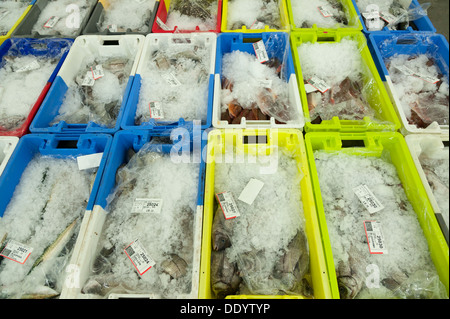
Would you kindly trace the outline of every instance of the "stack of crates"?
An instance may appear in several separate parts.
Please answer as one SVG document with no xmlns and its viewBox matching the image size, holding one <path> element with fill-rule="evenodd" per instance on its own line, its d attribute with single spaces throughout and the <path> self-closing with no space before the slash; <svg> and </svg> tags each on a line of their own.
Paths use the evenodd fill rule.
<svg viewBox="0 0 450 319">
<path fill-rule="evenodd" d="M 197 195 L 190 205 L 189 233 L 184 235 L 192 241 L 192 250 L 187 265 L 187 288 L 175 297 L 193 299 L 344 299 L 344 293 L 337 272 L 339 266 L 334 259 L 332 231 L 327 224 L 327 216 L 336 212 L 326 211 L 315 158 L 316 151 L 387 160 L 393 165 L 426 239 L 431 258 L 448 296 L 448 218 L 433 193 L 435 188 L 428 183 L 426 170 L 420 163 L 424 154 L 448 150 L 448 123 L 418 129 L 409 124 L 386 66 L 388 59 L 397 54 L 426 54 L 432 57 L 448 83 L 448 43 L 436 30 L 427 16 L 420 16 L 403 31 L 393 31 L 386 27 L 379 31 L 369 31 L 357 0 L 338 0 L 345 22 L 322 26 L 319 22 L 297 25 L 299 10 L 298 0 L 272 0 L 274 11 L 267 13 L 269 17 L 277 17 L 276 26 L 256 21 L 251 25 L 230 23 L 244 9 L 236 5 L 243 0 L 196 0 L 192 2 L 176 0 L 133 0 L 133 5 L 140 5 L 140 21 L 133 21 L 133 25 L 122 25 L 115 17 L 138 14 L 127 10 L 131 1 L 119 0 L 34 0 L 5 36 L 0 37 L 0 80 L 8 81 L 1 69 L 24 73 L 24 87 L 31 80 L 31 74 L 40 68 L 38 61 L 52 60 L 55 67 L 39 95 L 34 97 L 28 114 L 14 126 L 6 115 L 15 106 L 7 104 L 13 92 L 6 92 L 0 83 L 0 272 L 6 267 L 22 267 L 32 271 L 18 281 L 37 277 L 37 270 L 45 275 L 43 285 L 20 287 L 20 282 L 3 289 L 0 298 L 48 298 L 75 299 L 106 298 L 113 299 L 174 297 L 171 291 L 126 289 L 127 283 L 102 282 L 94 276 L 99 265 L 115 264 L 104 255 L 118 255 L 129 268 L 129 281 L 161 273 L 162 260 L 147 261 L 152 258 L 152 245 L 134 238 L 123 247 L 103 247 L 114 208 L 111 203 L 126 196 L 128 188 L 121 185 L 130 165 L 142 164 L 147 153 L 173 161 L 178 154 L 188 155 L 190 164 L 199 165 L 194 190 Z M 299 197 L 309 262 L 301 294 L 275 289 L 272 293 L 235 289 L 224 296 L 215 291 L 213 256 L 216 252 L 213 242 L 217 213 L 222 208 L 217 191 L 216 164 L 229 155 L 234 164 L 256 165 L 249 158 L 278 156 L 279 149 L 293 158 L 298 172 L 298 184 L 292 197 Z M 84 207 L 72 207 L 73 211 L 83 210 L 70 243 L 58 248 L 57 255 L 33 265 L 47 247 L 28 247 L 26 239 L 10 238 L 15 229 L 5 229 L 3 221 L 21 217 L 22 212 L 7 210 L 11 205 L 26 201 L 28 195 L 17 191 L 36 158 L 76 162 L 80 171 L 94 172 Z M 304 77 L 299 49 L 306 44 L 337 44 L 344 40 L 355 41 L 362 64 L 362 86 L 367 87 L 365 99 L 375 115 L 356 120 L 337 116 L 319 122 L 312 120 L 309 107 L 310 79 Z M 280 61 L 276 68 L 286 87 L 286 110 L 294 117 L 281 121 L 282 115 L 262 111 L 264 119 L 243 112 L 231 121 L 223 115 L 234 105 L 225 95 L 233 86 L 226 82 L 224 56 L 240 51 L 258 59 L 267 54 L 264 64 Z M 146 214 L 155 214 L 154 203 L 163 210 L 173 205 L 148 191 L 144 196 L 130 201 L 129 211 L 114 214 L 128 214 L 130 222 Z M 173 70 L 190 76 L 189 69 L 177 64 L 177 58 L 192 59 L 194 65 L 205 64 L 202 73 L 184 81 L 178 80 Z M 307 5 L 302 13 L 320 22 L 333 17 L 326 5 Z M 113 91 L 98 81 L 105 77 L 106 61 L 110 61 L 111 73 L 117 72 L 122 91 Z M 154 160 L 141 166 L 142 174 L 127 182 L 133 187 L 141 182 L 150 182 L 161 192 L 180 192 L 178 188 L 159 190 L 160 175 L 149 181 L 143 179 L 145 167 L 151 170 Z M 188 99 L 173 112 L 173 100 L 202 89 L 202 103 Z M 91 101 L 103 92 L 120 97 L 115 105 L 98 105 Z M 36 230 L 46 221 L 45 214 L 52 214 L 56 219 L 62 211 L 48 212 L 47 203 L 33 223 Z M 234 195 L 234 206 L 244 213 L 248 204 Z M 30 59 L 24 70 L 17 70 L 13 62 L 22 58 Z M 261 88 L 271 92 L 271 83 L 261 77 Z M 186 19 L 183 14 L 200 16 L 205 23 Z M 64 251 L 68 260 L 58 266 L 55 262 Z M 66 235 L 64 227 L 57 238 L 48 238 L 49 245 Z M 19 252 L 11 253 L 9 249 L 32 251 L 24 258 Z M 208 62 L 196 56 L 199 51 L 207 52 Z M 129 66 L 125 74 L 114 70 L 125 65 Z M 421 8 L 416 0 L 412 0 L 410 9 Z M 153 96 L 159 90 L 166 92 L 167 97 Z M 347 166 L 348 173 L 364 175 Z M 84 91 L 86 97 L 77 100 L 76 95 Z M 170 274 L 169 284 L 176 281 L 176 275 Z M 57 11 L 57 1 L 67 7 Z M 48 265 L 61 277 L 56 280 Z M 178 52 L 179 56 L 169 56 L 168 51 Z M 143 259 L 132 248 L 140 248 Z M 2 112 L 2 99 L 8 109 Z M 74 181 L 62 180 L 68 186 Z M 24 97 L 17 94 L 18 103 Z M 176 199 L 185 194 L 173 194 Z M 44 171 L 42 185 L 47 178 Z"/>
</svg>

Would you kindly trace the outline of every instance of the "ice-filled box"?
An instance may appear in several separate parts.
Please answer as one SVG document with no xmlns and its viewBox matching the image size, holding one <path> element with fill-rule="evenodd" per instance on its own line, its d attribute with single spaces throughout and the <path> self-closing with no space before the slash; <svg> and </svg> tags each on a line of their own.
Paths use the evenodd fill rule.
<svg viewBox="0 0 450 319">
<path fill-rule="evenodd" d="M 97 3 L 83 31 L 84 35 L 91 34 L 116 35 L 121 34 L 141 34 L 145 35 L 151 33 L 153 23 L 157 10 L 159 4 L 159 0 L 102 0 Z"/>
<path fill-rule="evenodd" d="M 215 78 L 214 101 L 212 123 L 215 128 L 292 128 L 303 129 L 304 123 L 302 108 L 290 46 L 288 33 L 282 32 L 265 32 L 261 33 L 224 33 L 218 36 Z"/>
<path fill-rule="evenodd" d="M 443 35 L 420 32 L 405 34 L 396 34 L 383 32 L 369 34 L 369 44 L 381 76 L 401 123 L 401 131 L 404 135 L 416 133 L 437 134 L 448 132 L 449 128 L 449 43 Z"/>
<path fill-rule="evenodd" d="M 220 28 L 222 17 L 222 0 L 160 0 L 155 18 L 153 22 L 152 33 L 172 33 L 207 32 L 220 33 Z"/>
<path fill-rule="evenodd" d="M 449 134 L 443 134 L 437 135 L 435 134 L 412 134 L 405 137 L 406 142 L 428 196 L 439 224 L 448 244 L 449 240 Z"/>
<path fill-rule="evenodd" d="M 21 137 L 29 132 L 29 127 L 36 113 L 40 107 L 71 47 L 73 43 L 73 39 L 36 39 L 15 38 L 6 40 L 0 48 L 0 135 Z"/>
<path fill-rule="evenodd" d="M 29 0 L 18 1 L 10 0 L 2 0 L 0 3 L 0 46 L 6 39 L 10 38 L 10 37 L 14 30 L 17 26 L 22 20 L 30 9 L 36 0 L 31 1 Z"/>
<path fill-rule="evenodd" d="M 72 38 L 74 39 L 81 34 L 86 25 L 89 18 L 97 2 L 96 0 L 37 0 L 27 14 L 14 31 L 10 37 L 42 38 L 45 37 Z"/>
<path fill-rule="evenodd" d="M 330 298 L 331 294 L 319 229 L 302 131 L 295 129 L 236 129 L 232 130 L 214 130 L 209 133 L 206 159 L 207 165 L 205 184 L 205 193 L 200 288 L 199 299 L 252 299 L 271 298 L 291 299 Z"/>
<path fill-rule="evenodd" d="M 437 221 L 434 212 L 403 136 L 397 132 L 340 133 L 336 132 L 314 132 L 306 134 L 305 141 L 325 255 L 333 299 L 448 299 L 449 279 L 449 255 L 448 246 Z"/>
<path fill-rule="evenodd" d="M 88 35 L 77 37 L 66 59 L 30 127 L 31 133 L 105 133 L 112 134 L 120 130 L 120 125 L 139 61 L 145 39 L 144 35 L 123 35 L 115 36 Z"/>
<path fill-rule="evenodd" d="M 372 0 L 352 0 L 358 16 L 362 24 L 364 32 L 369 33 L 381 31 L 406 33 L 415 32 L 429 32 L 434 33 L 436 30 L 428 16 L 427 11 L 430 5 L 430 2 L 421 3 L 417 0 L 377 0 L 376 2 Z"/>
<path fill-rule="evenodd" d="M 363 28 L 357 13 L 356 12 L 352 0 L 318 0 L 314 1 L 306 0 L 286 0 L 288 9 L 290 26 L 293 33 L 307 29 L 332 29 L 349 28 L 361 31 Z"/>
<path fill-rule="evenodd" d="M 122 122 L 122 129 L 167 129 L 172 127 L 191 125 L 195 122 L 200 124 L 202 129 L 210 128 L 212 120 L 214 85 L 214 77 L 216 50 L 216 33 L 199 32 L 201 33 L 163 34 L 150 34 L 146 36 L 145 45 L 139 63 L 125 110 Z"/>
<path fill-rule="evenodd" d="M 305 120 L 305 131 L 333 131 L 350 132 L 373 131 L 395 131 L 400 128 L 400 123 L 376 67 L 368 46 L 366 38 L 362 32 L 344 30 L 306 31 L 291 33 L 291 42 L 299 88 Z"/>
<path fill-rule="evenodd" d="M 61 298 L 82 299 L 122 299 L 133 298 L 144 299 L 148 298 L 159 299 L 198 298 L 203 207 L 204 172 L 205 166 L 201 153 L 205 143 L 202 141 L 201 130 L 197 127 L 194 131 L 181 128 L 157 132 L 124 130 L 115 134 L 108 164 L 103 177 L 92 218 L 83 235 L 83 239 L 75 248 L 75 256 L 71 262 L 73 268 L 77 270 L 77 285 L 68 286 Z"/>
<path fill-rule="evenodd" d="M 8 137 L 0 136 L 0 176 L 1 176 L 12 154 L 16 147 L 19 140 L 19 138 L 17 137 Z"/>
<path fill-rule="evenodd" d="M 289 32 L 290 29 L 287 5 L 285 0 L 223 0 L 223 8 L 221 28 L 221 32 L 235 32 L 250 33 L 273 32 Z"/>
<path fill-rule="evenodd" d="M 0 283 L 2 299 L 48 299 L 59 298 L 64 286 L 69 280 L 69 263 L 80 229 L 86 228 L 86 219 L 93 207 L 109 153 L 112 137 L 108 135 L 46 135 L 30 134 L 21 138 L 4 171 L 0 178 L 0 239 Z"/>
</svg>

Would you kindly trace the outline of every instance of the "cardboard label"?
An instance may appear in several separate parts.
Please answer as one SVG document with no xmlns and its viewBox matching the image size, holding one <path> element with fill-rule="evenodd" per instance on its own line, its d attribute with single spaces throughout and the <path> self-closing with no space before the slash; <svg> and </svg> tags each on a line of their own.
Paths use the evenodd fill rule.
<svg viewBox="0 0 450 319">
<path fill-rule="evenodd" d="M 161 212 L 162 204 L 163 200 L 161 199 L 144 199 L 138 198 L 134 201 L 132 209 L 132 213 L 151 214 L 160 214 Z"/>
<path fill-rule="evenodd" d="M 385 208 L 366 185 L 361 185 L 353 189 L 354 192 L 357 196 L 361 202 L 366 208 L 369 212 L 371 214 L 373 214 L 380 211 L 381 210 Z"/>
<path fill-rule="evenodd" d="M 388 252 L 384 242 L 384 237 L 381 228 L 381 224 L 376 221 L 365 221 L 364 226 L 370 254 L 387 254 Z"/>
<path fill-rule="evenodd" d="M 148 254 L 145 249 L 137 239 L 124 249 L 126 254 L 139 274 L 141 276 L 154 266 L 156 263 Z"/>
<path fill-rule="evenodd" d="M 258 195 L 264 185 L 265 184 L 261 181 L 252 178 L 244 189 L 241 193 L 238 199 L 250 205 L 252 205 L 254 201 Z"/>
<path fill-rule="evenodd" d="M 261 63 L 264 63 L 270 60 L 269 59 L 263 40 L 261 40 L 253 44 L 253 46 L 257 60 Z"/>
<path fill-rule="evenodd" d="M 220 205 L 225 217 L 225 219 L 232 219 L 240 216 L 240 213 L 236 203 L 231 192 L 224 192 L 222 193 L 216 194 L 219 205 Z"/>
<path fill-rule="evenodd" d="M 164 117 L 164 115 L 161 103 L 157 102 L 150 102 L 149 105 L 150 113 L 150 117 L 154 119 L 163 119 Z"/>
<path fill-rule="evenodd" d="M 103 157 L 103 153 L 97 153 L 95 154 L 94 154 L 82 156 L 77 157 L 77 161 L 79 170 L 85 170 L 99 167 L 102 159 Z"/>
<path fill-rule="evenodd" d="M 56 16 L 52 16 L 44 25 L 45 28 L 53 28 L 57 23 L 60 19 L 60 18 Z"/>
<path fill-rule="evenodd" d="M 315 76 L 312 76 L 307 82 L 313 87 L 317 90 L 323 93 L 327 92 L 331 87 L 323 80 Z"/>
<path fill-rule="evenodd" d="M 6 258 L 14 261 L 21 264 L 24 264 L 30 255 L 33 250 L 33 248 L 13 240 L 9 240 L 7 244 L 3 250 L 0 254 L 0 256 L 2 256 Z"/>
</svg>

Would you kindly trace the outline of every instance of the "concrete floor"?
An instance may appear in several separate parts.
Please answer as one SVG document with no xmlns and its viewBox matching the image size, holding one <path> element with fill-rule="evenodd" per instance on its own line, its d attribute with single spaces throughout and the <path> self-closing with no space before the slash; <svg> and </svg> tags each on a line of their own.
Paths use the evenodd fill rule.
<svg viewBox="0 0 450 319">
<path fill-rule="evenodd" d="M 418 2 L 421 4 L 427 3 L 431 3 L 430 9 L 429 7 L 428 11 L 428 15 L 432 23 L 437 30 L 437 33 L 444 35 L 449 41 L 449 0 L 419 0 Z"/>
</svg>

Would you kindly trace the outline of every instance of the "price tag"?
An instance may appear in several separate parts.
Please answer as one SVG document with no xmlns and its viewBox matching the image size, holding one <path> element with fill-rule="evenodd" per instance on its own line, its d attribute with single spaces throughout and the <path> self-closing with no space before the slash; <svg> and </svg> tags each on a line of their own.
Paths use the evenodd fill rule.
<svg viewBox="0 0 450 319">
<path fill-rule="evenodd" d="M 35 70 L 40 68 L 40 66 L 37 60 L 32 60 L 34 61 L 14 71 L 19 73 L 24 72 Z"/>
<path fill-rule="evenodd" d="M 261 40 L 253 44 L 253 46 L 257 60 L 261 63 L 264 63 L 270 60 L 269 59 L 263 40 Z"/>
<path fill-rule="evenodd" d="M 161 199 L 142 199 L 138 198 L 134 201 L 132 209 L 132 213 L 153 214 L 160 214 L 161 212 L 162 204 L 163 200 Z"/>
<path fill-rule="evenodd" d="M 412 70 L 408 67 L 404 65 L 400 65 L 398 66 L 394 66 L 405 75 L 409 76 L 413 76 L 418 78 L 426 82 L 433 84 L 435 84 L 440 81 L 439 79 L 428 75 L 419 74 Z"/>
<path fill-rule="evenodd" d="M 312 76 L 308 81 L 309 84 L 317 90 L 323 93 L 327 92 L 331 87 L 323 80 L 315 76 Z"/>
<path fill-rule="evenodd" d="M 94 154 L 82 156 L 77 157 L 77 161 L 79 170 L 85 170 L 99 167 L 102 159 L 103 157 L 103 153 L 97 153 L 95 154 Z"/>
<path fill-rule="evenodd" d="M 231 192 L 224 192 L 222 193 L 216 194 L 219 204 L 220 205 L 225 217 L 225 219 L 232 219 L 240 216 L 240 213 L 236 203 Z"/>
<path fill-rule="evenodd" d="M 388 251 L 385 245 L 384 241 L 384 237 L 381 228 L 381 224 L 376 221 L 365 221 L 364 226 L 370 254 L 388 254 Z"/>
<path fill-rule="evenodd" d="M 249 182 L 245 188 L 241 193 L 238 199 L 250 205 L 252 205 L 254 201 L 258 195 L 264 185 L 265 184 L 261 181 L 252 178 Z"/>
<path fill-rule="evenodd" d="M 252 25 L 251 25 L 249 29 L 263 29 L 265 28 L 265 24 L 263 22 L 255 20 Z"/>
<path fill-rule="evenodd" d="M 369 188 L 365 185 L 361 185 L 353 189 L 354 192 L 357 196 L 361 202 L 366 208 L 369 212 L 371 214 L 378 212 L 384 208 L 384 207 L 381 203 L 374 195 Z"/>
<path fill-rule="evenodd" d="M 103 77 L 104 75 L 104 71 L 102 65 L 98 65 L 94 68 L 96 69 L 91 68 L 93 80 L 97 80 Z"/>
<path fill-rule="evenodd" d="M 395 24 L 395 22 L 399 19 L 390 13 L 388 12 L 380 12 L 379 14 L 381 19 L 382 19 L 388 24 Z"/>
<path fill-rule="evenodd" d="M 326 6 L 318 6 L 318 9 L 320 12 L 325 18 L 332 17 L 333 15 Z"/>
<path fill-rule="evenodd" d="M 53 28 L 57 23 L 60 19 L 60 18 L 56 16 L 52 16 L 44 25 L 45 28 Z"/>
<path fill-rule="evenodd" d="M 156 263 L 148 254 L 145 249 L 140 242 L 136 238 L 136 240 L 124 249 L 125 252 L 128 257 L 141 277 L 144 274 L 156 264 Z"/>
<path fill-rule="evenodd" d="M 181 83 L 176 77 L 173 73 L 166 73 L 162 75 L 162 76 L 170 86 L 174 87 L 181 86 Z"/>
<path fill-rule="evenodd" d="M 95 84 L 95 79 L 93 77 L 93 73 L 88 71 L 87 72 L 83 80 L 82 85 L 82 86 L 86 86 L 91 87 Z"/>
<path fill-rule="evenodd" d="M 3 250 L 0 254 L 0 256 L 2 256 L 6 258 L 14 261 L 21 264 L 24 264 L 30 255 L 33 250 L 33 248 L 13 240 L 9 240 L 7 244 Z"/>
<path fill-rule="evenodd" d="M 150 113 L 150 117 L 154 119 L 163 119 L 164 117 L 163 109 L 162 108 L 161 103 L 157 102 L 150 102 L 149 105 Z"/>
</svg>

